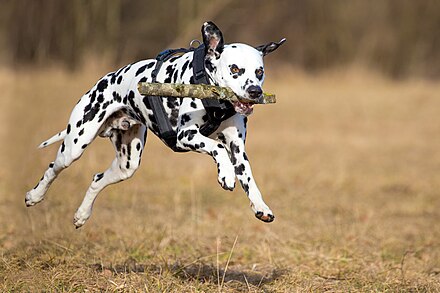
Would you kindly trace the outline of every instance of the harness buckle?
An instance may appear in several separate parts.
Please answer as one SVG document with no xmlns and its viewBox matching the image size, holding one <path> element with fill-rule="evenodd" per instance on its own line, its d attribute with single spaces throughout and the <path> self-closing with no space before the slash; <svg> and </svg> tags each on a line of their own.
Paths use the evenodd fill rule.
<svg viewBox="0 0 440 293">
<path fill-rule="evenodd" d="M 203 70 L 201 70 L 196 72 L 195 71 L 195 76 L 196 80 L 198 80 L 202 79 L 205 75 L 205 74 Z"/>
<path fill-rule="evenodd" d="M 189 47 L 191 48 L 195 48 L 194 49 L 198 47 L 202 44 L 201 41 L 198 40 L 198 39 L 194 39 L 189 43 Z M 199 44 L 196 46 L 194 46 L 195 43 Z"/>
<path fill-rule="evenodd" d="M 213 117 L 216 119 L 221 121 L 226 115 L 224 111 L 214 111 L 213 113 Z"/>
</svg>

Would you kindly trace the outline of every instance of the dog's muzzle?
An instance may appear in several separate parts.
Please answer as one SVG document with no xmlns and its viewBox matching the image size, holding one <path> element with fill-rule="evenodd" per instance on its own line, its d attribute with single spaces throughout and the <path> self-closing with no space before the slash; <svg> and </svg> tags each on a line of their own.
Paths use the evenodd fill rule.
<svg viewBox="0 0 440 293">
<path fill-rule="evenodd" d="M 252 100 L 257 100 L 262 96 L 263 92 L 260 86 L 250 85 L 246 91 L 247 97 L 246 96 L 246 101 L 242 101 L 234 102 L 233 105 L 236 112 L 243 115 L 247 116 L 251 114 L 252 114 L 253 110 L 254 103 L 252 103 Z"/>
</svg>

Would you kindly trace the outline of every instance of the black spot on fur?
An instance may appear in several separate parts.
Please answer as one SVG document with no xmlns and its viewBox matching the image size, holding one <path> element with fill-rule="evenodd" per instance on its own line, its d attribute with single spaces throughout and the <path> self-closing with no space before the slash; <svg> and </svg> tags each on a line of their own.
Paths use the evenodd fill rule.
<svg viewBox="0 0 440 293">
<path fill-rule="evenodd" d="M 171 83 L 173 74 L 174 74 L 174 69 L 173 65 L 168 65 L 166 68 L 166 73 L 167 77 L 164 81 L 164 83 Z"/>
<path fill-rule="evenodd" d="M 176 98 L 168 98 L 166 102 L 167 107 L 171 109 L 174 109 L 176 105 L 175 102 Z"/>
<path fill-rule="evenodd" d="M 107 88 L 108 84 L 108 83 L 107 79 L 104 79 L 100 81 L 97 86 L 97 90 L 100 92 L 102 92 Z"/>
<path fill-rule="evenodd" d="M 221 144 L 217 144 L 217 147 L 219 148 L 223 148 L 225 147 Z"/>
<path fill-rule="evenodd" d="M 129 169 L 130 167 L 130 163 L 128 160 L 126 163 L 126 169 Z"/>
<path fill-rule="evenodd" d="M 137 151 L 140 151 L 141 147 L 141 143 L 139 141 L 136 146 Z"/>
<path fill-rule="evenodd" d="M 171 63 L 172 63 L 176 60 L 180 58 L 182 56 L 176 56 L 169 59 L 170 64 Z"/>
<path fill-rule="evenodd" d="M 240 165 L 235 167 L 235 173 L 238 175 L 243 175 L 243 173 L 245 169 L 245 168 L 244 164 L 240 164 Z"/>
<path fill-rule="evenodd" d="M 76 125 L 77 129 L 78 128 L 82 125 L 82 120 L 79 120 Z"/>
<path fill-rule="evenodd" d="M 72 125 L 68 124 L 67 129 L 67 134 L 69 134 L 71 130 L 71 126 Z"/>
<path fill-rule="evenodd" d="M 232 142 L 231 142 L 230 146 L 231 160 L 232 164 L 234 165 L 238 164 L 237 163 L 236 153 L 239 153 L 239 147 Z"/>
<path fill-rule="evenodd" d="M 193 129 L 189 129 L 191 130 L 186 130 L 185 133 L 184 137 L 185 135 L 188 139 L 188 141 L 190 141 L 194 138 L 195 134 L 197 134 L 198 131 Z"/>
<path fill-rule="evenodd" d="M 73 142 L 75 143 L 73 144 L 77 144 L 78 140 L 76 137 Z"/>
<path fill-rule="evenodd" d="M 188 66 L 188 65 L 190 62 L 191 61 L 187 60 L 182 67 L 180 77 L 182 79 L 185 72 Z"/>
<path fill-rule="evenodd" d="M 131 108 L 134 110 L 136 118 L 143 123 L 146 124 L 146 120 L 139 108 L 139 106 L 134 102 L 135 95 L 134 91 L 130 91 L 128 95 L 123 99 L 125 100 L 124 103 L 126 104 L 128 100 L 128 102 Z M 144 99 L 144 104 L 145 102 L 145 97 Z"/>
<path fill-rule="evenodd" d="M 176 108 L 171 111 L 171 113 L 170 122 L 172 126 L 177 126 L 178 116 L 179 114 L 179 110 Z"/>
<path fill-rule="evenodd" d="M 78 134 L 80 136 L 84 134 L 84 127 L 83 130 L 82 128 Z"/>
<path fill-rule="evenodd" d="M 86 113 L 84 115 L 83 119 L 83 123 L 85 123 L 89 121 L 92 121 L 96 115 L 99 111 L 100 107 L 100 104 L 95 104 L 89 111 L 85 111 Z"/>
<path fill-rule="evenodd" d="M 218 138 L 222 143 L 226 144 L 226 139 L 223 133 L 219 133 L 217 137 L 218 137 Z"/>
<path fill-rule="evenodd" d="M 104 97 L 103 94 L 100 94 L 97 99 L 98 102 L 101 103 L 104 101 Z"/>
<path fill-rule="evenodd" d="M 117 80 L 117 84 L 121 84 L 123 78 L 122 74 L 121 76 L 119 76 Z"/>
<path fill-rule="evenodd" d="M 81 148 L 84 149 L 87 147 L 87 144 L 84 144 L 84 146 L 83 144 Z"/>
<path fill-rule="evenodd" d="M 61 153 L 63 153 L 65 149 L 65 143 L 63 142 L 61 146 Z"/>
<path fill-rule="evenodd" d="M 103 173 L 99 173 L 95 175 L 95 182 L 97 182 L 101 180 L 103 178 L 104 174 Z"/>
<path fill-rule="evenodd" d="M 106 111 L 104 111 L 99 115 L 98 122 L 98 123 L 102 121 L 104 118 L 106 114 Z"/>
<path fill-rule="evenodd" d="M 147 77 L 143 77 L 138 81 L 141 82 L 146 82 L 147 81 Z"/>
<path fill-rule="evenodd" d="M 140 74 L 144 72 L 148 65 L 149 64 L 144 64 L 146 65 L 142 66 L 137 70 L 135 75 L 136 77 Z"/>
<path fill-rule="evenodd" d="M 128 144 L 127 147 L 127 155 L 129 161 L 131 158 L 131 144 Z"/>
<path fill-rule="evenodd" d="M 191 107 L 193 108 L 197 108 L 197 106 L 196 102 L 192 101 L 190 104 Z"/>
<path fill-rule="evenodd" d="M 126 67 L 123 72 L 125 73 L 131 68 L 132 64 L 130 64 L 127 66 Z"/>
<path fill-rule="evenodd" d="M 49 168 L 53 168 L 54 166 L 54 162 L 53 162 L 49 164 Z"/>
<path fill-rule="evenodd" d="M 126 68 L 124 67 L 120 68 L 114 75 L 115 77 L 119 76 L 119 75 L 122 71 L 123 70 Z"/>
<path fill-rule="evenodd" d="M 190 115 L 185 113 L 185 115 L 184 113 L 181 117 L 181 124 L 182 126 L 186 124 L 187 122 L 191 120 L 191 116 Z"/>
<path fill-rule="evenodd" d="M 113 92 L 113 98 L 116 102 L 120 103 L 122 99 L 120 95 L 116 92 Z"/>
<path fill-rule="evenodd" d="M 249 185 L 245 183 L 240 184 L 242 185 L 243 190 L 247 193 L 249 192 Z"/>
</svg>

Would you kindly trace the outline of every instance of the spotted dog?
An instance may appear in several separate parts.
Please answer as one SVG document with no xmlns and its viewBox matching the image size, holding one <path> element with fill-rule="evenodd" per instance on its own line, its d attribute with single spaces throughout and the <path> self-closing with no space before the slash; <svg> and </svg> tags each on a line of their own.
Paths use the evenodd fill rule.
<svg viewBox="0 0 440 293">
<path fill-rule="evenodd" d="M 157 121 L 145 97 L 138 92 L 137 86 L 138 82 L 148 82 L 152 80 L 152 72 L 157 61 L 153 58 L 128 65 L 101 78 L 92 89 L 82 96 L 72 112 L 66 129 L 41 144 L 40 148 L 62 140 L 55 161 L 50 164 L 38 184 L 26 194 L 25 200 L 26 206 L 32 206 L 42 201 L 48 189 L 59 174 L 81 156 L 86 148 L 97 136 L 108 137 L 115 148 L 116 156 L 109 168 L 105 172 L 95 174 L 82 202 L 74 216 L 74 225 L 79 229 L 91 215 L 93 204 L 99 193 L 107 186 L 130 178 L 141 164 L 141 157 L 146 141 L 148 129 L 160 137 Z M 217 165 L 219 183 L 225 190 L 234 190 L 236 177 L 249 198 L 251 207 L 257 218 L 266 222 L 274 221 L 273 213 L 263 200 L 252 174 L 245 147 L 247 116 L 253 112 L 252 103 L 235 102 L 233 105 L 236 112 L 233 116 L 222 122 L 218 129 L 208 138 L 200 133 L 200 128 L 207 121 L 206 112 L 201 101 L 193 98 L 163 98 L 163 103 L 169 120 L 177 135 L 177 147 L 182 150 L 189 150 L 210 155 Z M 205 58 L 206 74 L 211 84 L 219 86 L 230 87 L 238 96 L 256 100 L 261 96 L 264 73 L 263 56 L 277 49 L 282 43 L 269 43 L 256 48 L 240 43 L 225 45 L 221 31 L 213 22 L 205 22 L 202 27 L 202 36 L 205 47 Z M 175 56 L 165 62 L 156 76 L 157 82 L 170 83 L 193 83 L 192 62 L 194 52 L 188 52 L 182 55 Z"/>
</svg>

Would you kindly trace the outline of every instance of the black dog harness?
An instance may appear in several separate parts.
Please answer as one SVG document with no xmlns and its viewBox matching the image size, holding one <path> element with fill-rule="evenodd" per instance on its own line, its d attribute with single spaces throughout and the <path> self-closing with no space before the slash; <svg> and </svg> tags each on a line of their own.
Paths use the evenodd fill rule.
<svg viewBox="0 0 440 293">
<path fill-rule="evenodd" d="M 176 49 L 168 49 L 158 54 L 155 67 L 152 73 L 152 82 L 156 82 L 157 76 L 162 64 L 177 54 L 184 54 L 192 51 L 194 52 L 192 64 L 193 66 L 193 74 L 194 84 L 209 84 L 205 69 L 205 47 L 203 44 L 196 48 L 192 47 L 188 49 L 184 48 Z M 148 96 L 146 100 L 148 106 L 152 109 L 158 128 L 159 136 L 165 143 L 169 147 L 176 152 L 184 152 L 188 150 L 183 150 L 176 147 L 177 137 L 177 133 L 173 129 L 163 104 L 163 97 L 157 96 Z M 236 113 L 231 103 L 226 101 L 222 101 L 215 99 L 203 99 L 202 102 L 207 114 L 208 121 L 198 129 L 203 136 L 208 136 L 215 132 L 223 121 L 231 117 Z"/>
</svg>

